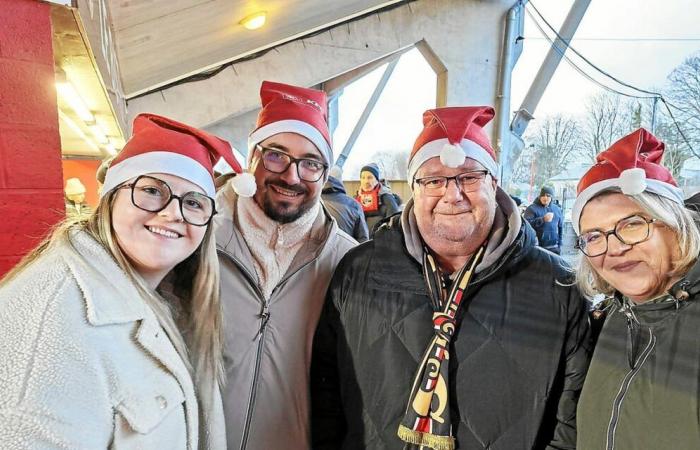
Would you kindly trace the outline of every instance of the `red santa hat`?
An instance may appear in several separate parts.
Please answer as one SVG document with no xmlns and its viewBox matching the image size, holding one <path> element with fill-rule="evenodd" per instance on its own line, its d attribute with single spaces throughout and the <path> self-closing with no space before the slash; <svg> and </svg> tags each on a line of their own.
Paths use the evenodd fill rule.
<svg viewBox="0 0 700 450">
<path fill-rule="evenodd" d="M 443 165 L 454 168 L 460 166 L 467 157 L 475 160 L 483 165 L 495 178 L 498 174 L 498 166 L 495 153 L 483 128 L 495 115 L 494 108 L 486 106 L 469 106 L 465 107 L 445 107 L 424 111 L 423 120 L 424 127 L 416 141 L 410 156 L 408 168 L 408 179 L 411 183 L 417 171 L 427 160 L 439 156 Z"/>
<path fill-rule="evenodd" d="M 140 175 L 151 173 L 163 173 L 177 176 L 192 182 L 202 188 L 209 197 L 215 197 L 213 167 L 222 157 L 228 163 L 237 175 L 232 182 L 239 195 L 253 195 L 255 188 L 255 182 L 251 174 L 242 174 L 242 168 L 234 156 L 229 143 L 211 134 L 168 118 L 152 114 L 139 114 L 133 121 L 133 134 L 119 154 L 113 159 L 106 173 L 101 194 L 103 196 L 125 182 Z"/>
<path fill-rule="evenodd" d="M 640 128 L 612 144 L 612 146 L 598 155 L 596 159 L 596 164 L 583 175 L 577 187 L 577 196 L 572 211 L 572 224 L 577 234 L 579 233 L 579 222 L 581 213 L 586 203 L 603 191 L 616 190 L 631 196 L 646 192 L 650 192 L 672 200 L 683 205 L 683 194 L 669 170 L 661 165 L 665 145 L 647 130 Z"/>
<path fill-rule="evenodd" d="M 327 121 L 327 103 L 326 94 L 322 91 L 267 81 L 263 81 L 260 92 L 262 108 L 258 116 L 256 129 L 249 136 L 248 142 L 250 162 L 256 145 L 273 135 L 285 132 L 296 133 L 309 139 L 319 150 L 328 166 L 332 166 L 333 160 L 330 134 Z"/>
</svg>

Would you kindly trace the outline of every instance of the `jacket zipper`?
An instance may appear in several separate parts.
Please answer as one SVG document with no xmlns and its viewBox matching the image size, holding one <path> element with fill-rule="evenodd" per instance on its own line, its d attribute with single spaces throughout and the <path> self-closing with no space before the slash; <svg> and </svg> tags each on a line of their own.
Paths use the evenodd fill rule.
<svg viewBox="0 0 700 450">
<path fill-rule="evenodd" d="M 237 265 L 240 270 L 244 273 L 262 301 L 263 307 L 260 315 L 261 323 L 260 328 L 257 334 L 258 342 L 256 352 L 256 358 L 247 407 L 243 434 L 241 442 L 240 450 L 246 450 L 256 397 L 258 380 L 266 328 L 270 318 L 269 303 L 264 297 L 255 280 L 256 278 L 244 267 L 242 263 L 238 260 L 230 253 L 219 247 L 218 251 L 226 256 Z M 282 279 L 278 285 L 273 290 L 270 297 L 272 298 L 280 285 L 310 264 L 318 259 L 318 255 L 300 267 L 288 276 Z"/>
<path fill-rule="evenodd" d="M 613 402 L 613 406 L 607 432 L 606 450 L 614 450 L 615 440 L 615 434 L 623 401 L 633 379 L 643 365 L 655 346 L 656 338 L 652 333 L 651 329 L 649 329 L 649 341 L 645 349 L 639 356 L 632 369 L 626 375 L 623 379 L 618 392 Z M 628 315 L 628 323 L 631 319 Z"/>
<path fill-rule="evenodd" d="M 255 339 L 258 339 L 254 369 L 246 410 L 243 432 L 240 449 L 245 450 L 247 446 L 251 422 L 255 404 L 258 377 L 261 363 L 266 327 L 269 321 L 269 303 L 265 300 L 261 290 L 255 281 L 256 279 L 250 271 L 237 259 L 232 254 L 221 248 L 217 248 L 219 252 L 227 256 L 230 260 L 234 262 L 239 269 L 246 277 L 262 301 L 262 310 L 260 314 L 261 324 Z"/>
<path fill-rule="evenodd" d="M 258 341 L 256 353 L 256 357 L 253 375 L 244 425 L 244 429 L 240 449 L 245 450 L 247 446 L 251 422 L 255 404 L 259 374 L 261 360 L 266 328 L 270 317 L 269 310 L 269 305 L 266 300 L 263 304 L 263 309 L 260 316 L 261 320 L 260 328 L 257 335 Z"/>
</svg>

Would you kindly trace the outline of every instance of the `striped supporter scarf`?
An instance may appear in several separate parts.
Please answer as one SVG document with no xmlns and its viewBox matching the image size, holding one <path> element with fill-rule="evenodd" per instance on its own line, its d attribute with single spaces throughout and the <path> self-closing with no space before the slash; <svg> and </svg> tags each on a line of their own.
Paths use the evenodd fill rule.
<svg viewBox="0 0 700 450">
<path fill-rule="evenodd" d="M 449 353 L 450 343 L 456 327 L 456 319 L 465 291 L 484 252 L 483 245 L 461 269 L 446 298 L 443 290 L 440 272 L 433 257 L 428 250 L 424 248 L 423 271 L 434 310 L 433 319 L 434 335 L 427 348 L 417 372 L 413 385 L 405 414 L 398 430 L 398 436 L 408 444 L 435 450 L 453 450 L 455 446 L 455 439 L 452 435 L 452 430 L 448 395 L 449 383 Z"/>
</svg>

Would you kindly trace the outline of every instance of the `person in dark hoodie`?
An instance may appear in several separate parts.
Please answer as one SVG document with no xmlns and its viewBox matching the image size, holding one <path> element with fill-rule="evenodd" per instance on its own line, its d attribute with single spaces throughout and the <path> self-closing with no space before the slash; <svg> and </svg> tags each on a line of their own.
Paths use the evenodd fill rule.
<svg viewBox="0 0 700 450">
<path fill-rule="evenodd" d="M 380 172 L 377 163 L 370 163 L 361 168 L 360 175 L 360 188 L 357 192 L 355 198 L 362 207 L 371 237 L 382 220 L 395 214 L 401 210 L 390 188 L 384 184 L 380 182 Z"/>
<path fill-rule="evenodd" d="M 534 229 L 537 235 L 538 241 L 540 246 L 556 254 L 560 254 L 563 234 L 563 216 L 560 207 L 553 202 L 552 199 L 554 192 L 552 188 L 544 185 L 541 189 L 539 197 L 525 210 L 524 217 Z"/>
<path fill-rule="evenodd" d="M 334 166 L 330 171 L 330 175 L 323 188 L 321 197 L 323 204 L 336 221 L 341 229 L 361 243 L 369 239 L 369 235 L 362 208 L 354 199 L 346 194 L 345 188 L 341 180 L 342 174 L 338 166 Z"/>
<path fill-rule="evenodd" d="M 575 449 L 576 439 L 576 406 L 590 356 L 587 306 L 573 284 L 572 275 L 561 257 L 537 247 L 533 229 L 524 224 L 512 199 L 497 184 L 498 167 L 493 149 L 483 128 L 494 116 L 493 107 L 450 107 L 425 111 L 423 118 L 424 128 L 416 141 L 409 161 L 408 179 L 413 195 L 401 215 L 394 216 L 375 233 L 374 239 L 347 252 L 333 276 L 315 338 L 311 371 L 313 449 L 445 449 L 476 450 Z"/>
</svg>

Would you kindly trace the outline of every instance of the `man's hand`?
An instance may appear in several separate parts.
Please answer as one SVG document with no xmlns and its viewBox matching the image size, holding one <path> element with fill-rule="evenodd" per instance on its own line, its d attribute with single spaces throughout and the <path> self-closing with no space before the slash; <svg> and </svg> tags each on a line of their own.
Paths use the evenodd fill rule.
<svg viewBox="0 0 700 450">
<path fill-rule="evenodd" d="M 548 212 L 543 216 L 543 220 L 546 222 L 550 222 L 552 221 L 554 217 L 554 213 L 552 212 Z"/>
</svg>

